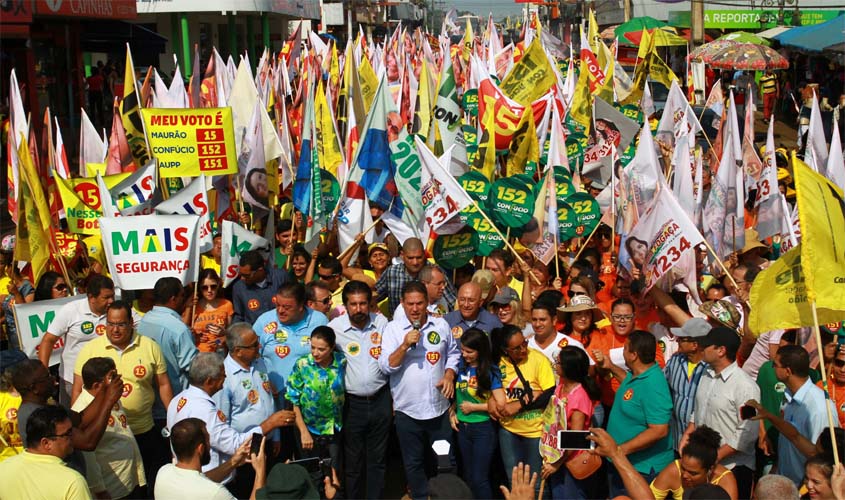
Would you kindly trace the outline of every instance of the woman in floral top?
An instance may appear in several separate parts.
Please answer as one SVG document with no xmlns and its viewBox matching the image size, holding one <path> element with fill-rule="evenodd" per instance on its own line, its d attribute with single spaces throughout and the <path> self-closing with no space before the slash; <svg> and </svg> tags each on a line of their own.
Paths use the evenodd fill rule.
<svg viewBox="0 0 845 500">
<path fill-rule="evenodd" d="M 293 404 L 300 437 L 302 456 L 307 457 L 331 458 L 333 468 L 337 469 L 339 462 L 339 443 L 338 434 L 342 426 L 342 411 L 344 403 L 344 380 L 346 361 L 342 353 L 335 351 L 335 333 L 329 326 L 321 326 L 314 329 L 311 335 L 311 354 L 299 358 L 295 364 L 286 384 L 286 399 Z"/>
</svg>

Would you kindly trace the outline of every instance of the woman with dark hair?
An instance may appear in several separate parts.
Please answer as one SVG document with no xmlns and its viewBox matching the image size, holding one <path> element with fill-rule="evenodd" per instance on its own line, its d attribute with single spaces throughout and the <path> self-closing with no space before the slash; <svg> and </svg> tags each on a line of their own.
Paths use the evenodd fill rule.
<svg viewBox="0 0 845 500">
<path fill-rule="evenodd" d="M 305 284 L 305 277 L 312 259 L 311 255 L 302 245 L 298 244 L 294 246 L 291 258 L 291 267 L 290 271 L 294 279 L 299 282 Z"/>
<path fill-rule="evenodd" d="M 596 401 L 600 399 L 600 391 L 596 383 L 589 375 L 589 358 L 583 349 L 569 345 L 562 348 L 555 363 L 555 368 L 559 381 L 543 417 L 543 437 L 540 444 L 544 462 L 542 468 L 542 477 L 550 482 L 552 498 L 582 499 L 593 498 L 593 475 L 580 479 L 575 478 L 565 464 L 585 451 L 562 450 L 557 447 L 558 431 L 588 430 L 591 426 L 591 420 Z"/>
<path fill-rule="evenodd" d="M 69 292 L 68 285 L 60 274 L 54 271 L 46 271 L 40 278 L 35 289 L 35 294 L 34 301 L 38 301 L 55 299 L 67 297 Z"/>
<path fill-rule="evenodd" d="M 730 470 L 717 463 L 717 455 L 721 441 L 721 437 L 718 432 L 706 426 L 700 426 L 690 434 L 687 443 L 681 451 L 681 458 L 671 463 L 661 471 L 653 481 L 650 486 L 656 500 L 672 499 L 683 500 L 685 490 L 691 490 L 696 487 L 707 483 L 720 486 L 729 494 L 732 500 L 736 500 L 738 496 L 738 490 L 735 477 Z"/>
<path fill-rule="evenodd" d="M 333 469 L 339 470 L 339 436 L 342 426 L 342 412 L 344 404 L 344 384 L 346 361 L 342 353 L 335 350 L 336 338 L 334 330 L 327 326 L 319 326 L 312 331 L 310 339 L 311 353 L 301 357 L 295 363 L 291 373 L 286 382 L 286 400 L 292 404 L 296 417 L 296 425 L 299 431 L 301 454 L 305 457 L 331 458 Z"/>
<path fill-rule="evenodd" d="M 825 457 L 819 455 L 811 458 L 805 463 L 805 469 L 804 484 L 808 491 L 808 497 L 812 500 L 835 500 L 839 498 L 833 491 L 831 480 L 834 466 L 833 461 Z"/>
<path fill-rule="evenodd" d="M 528 347 L 528 342 L 520 329 L 511 324 L 491 330 L 491 338 L 494 349 L 494 362 L 498 364 L 506 394 L 506 403 L 487 406 L 500 423 L 499 436 L 501 454 L 506 471 L 511 470 L 519 462 L 529 465 L 534 471 L 542 469 L 539 451 L 539 444 L 542 431 L 542 413 L 552 395 L 555 384 L 554 373 L 548 359 L 540 352 Z M 539 481 L 535 487 L 539 489 Z"/>
<path fill-rule="evenodd" d="M 489 479 L 489 469 L 497 442 L 495 425 L 488 413 L 487 401 L 491 398 L 504 405 L 505 395 L 498 368 L 493 365 L 490 341 L 484 332 L 476 328 L 471 328 L 464 332 L 461 341 L 461 358 L 456 379 L 456 400 L 451 409 L 450 418 L 453 429 L 458 433 L 458 441 L 463 461 L 463 476 L 469 485 L 475 498 L 492 498 L 492 490 Z"/>
<path fill-rule="evenodd" d="M 208 268 L 202 270 L 199 275 L 198 284 L 201 292 L 196 304 L 191 324 L 198 350 L 202 352 L 209 352 L 226 351 L 226 340 L 225 331 L 231 321 L 234 311 L 232 303 L 221 296 L 222 283 L 215 270 Z M 190 314 L 191 308 L 187 308 L 187 313 Z"/>
</svg>

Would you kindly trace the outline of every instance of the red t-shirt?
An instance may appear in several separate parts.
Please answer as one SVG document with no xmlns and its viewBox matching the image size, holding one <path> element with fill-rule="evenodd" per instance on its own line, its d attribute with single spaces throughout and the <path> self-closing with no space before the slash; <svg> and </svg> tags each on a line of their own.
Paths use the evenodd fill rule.
<svg viewBox="0 0 845 500">
<path fill-rule="evenodd" d="M 93 75 L 87 78 L 87 82 L 89 87 L 89 91 L 98 92 L 102 92 L 104 87 L 104 78 L 100 75 Z"/>
</svg>

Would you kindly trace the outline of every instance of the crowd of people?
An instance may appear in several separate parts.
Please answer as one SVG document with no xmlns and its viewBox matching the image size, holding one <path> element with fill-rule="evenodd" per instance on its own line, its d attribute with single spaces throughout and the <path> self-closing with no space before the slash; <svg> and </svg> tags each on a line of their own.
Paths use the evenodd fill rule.
<svg viewBox="0 0 845 500">
<path fill-rule="evenodd" d="M 91 273 L 77 291 L 86 297 L 59 307 L 40 344 L 37 359 L 28 359 L 12 345 L 3 353 L 1 498 L 306 498 L 313 493 L 329 498 L 382 498 L 385 494 L 390 456 L 399 451 L 410 498 L 426 498 L 444 477 L 458 475 L 447 489 L 455 497 L 494 498 L 499 486 L 527 491 L 504 471 L 529 470 L 539 475 L 527 497 L 570 498 L 751 498 L 755 487 L 778 494 L 756 498 L 796 498 L 802 489 L 811 498 L 842 498 L 842 478 L 834 475 L 834 458 L 843 438 L 838 422 L 845 414 L 845 352 L 836 334 L 824 327 L 821 346 L 803 329 L 743 335 L 749 288 L 770 254 L 762 243 L 733 256 L 732 278 L 699 275 L 704 303 L 696 308 L 656 287 L 643 295 L 635 282 L 606 265 L 614 246 L 605 229 L 564 272 L 501 249 L 493 251 L 478 268 L 449 273 L 428 259 L 422 242 L 412 237 L 399 246 L 389 231 L 379 230 L 388 243 L 355 241 L 359 262 L 340 261 L 325 243 L 309 254 L 297 242 L 297 226 L 281 223 L 276 258 L 270 262 L 256 249 L 240 255 L 239 278 L 224 290 L 219 274 L 220 240 L 206 256 L 196 291 L 174 278 L 161 278 L 151 290 L 120 293 L 107 275 Z M 9 263 L 10 239 L 4 241 L 7 335 L 13 340 L 15 324 L 7 315 L 15 304 L 66 297 L 71 290 L 59 273 L 47 272 L 34 286 Z M 557 440 L 570 431 L 589 431 L 599 450 L 569 449 Z M 830 370 L 830 410 L 837 441 L 831 441 L 828 410 L 817 367 L 820 356 Z M 58 367 L 47 366 L 57 341 L 63 346 Z"/>
</svg>

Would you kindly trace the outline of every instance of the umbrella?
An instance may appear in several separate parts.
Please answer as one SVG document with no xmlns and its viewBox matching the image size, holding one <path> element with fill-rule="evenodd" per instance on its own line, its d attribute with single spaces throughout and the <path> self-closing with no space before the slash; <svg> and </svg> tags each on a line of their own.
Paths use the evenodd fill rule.
<svg viewBox="0 0 845 500">
<path fill-rule="evenodd" d="M 714 54 L 719 52 L 730 46 L 737 45 L 737 42 L 729 40 L 718 39 L 702 45 L 698 47 L 689 54 L 689 59 L 694 60 L 700 60 L 706 63 L 710 63 Z"/>
<path fill-rule="evenodd" d="M 755 70 L 778 69 L 785 69 L 789 67 L 787 59 L 782 56 L 771 48 L 751 43 L 735 43 L 712 55 L 710 62 L 711 66 L 722 69 L 739 70 Z"/>
<path fill-rule="evenodd" d="M 617 38 L 623 38 L 626 33 L 635 32 L 641 32 L 643 29 L 650 30 L 657 28 L 666 27 L 667 23 L 648 16 L 643 16 L 641 17 L 636 17 L 618 26 L 614 31 Z"/>
<path fill-rule="evenodd" d="M 719 37 L 717 40 L 728 40 L 739 43 L 751 43 L 761 45 L 769 46 L 771 43 L 767 40 L 751 33 L 741 31 L 737 31 Z"/>
<path fill-rule="evenodd" d="M 836 18 L 821 24 L 808 26 L 796 27 L 775 37 L 783 46 L 794 46 L 805 50 L 818 51 L 822 51 L 833 45 L 845 43 L 845 13 Z"/>
<path fill-rule="evenodd" d="M 687 40 L 664 28 L 659 28 L 661 29 L 649 30 L 651 35 L 654 37 L 654 45 L 659 47 L 672 46 L 687 46 Z M 642 31 L 638 32 L 632 32 L 626 33 L 620 41 L 622 43 L 627 44 L 631 43 L 637 46 L 640 45 L 642 38 Z"/>
</svg>

